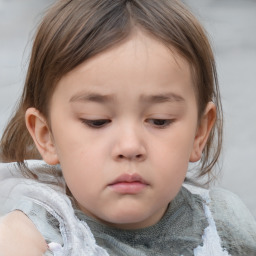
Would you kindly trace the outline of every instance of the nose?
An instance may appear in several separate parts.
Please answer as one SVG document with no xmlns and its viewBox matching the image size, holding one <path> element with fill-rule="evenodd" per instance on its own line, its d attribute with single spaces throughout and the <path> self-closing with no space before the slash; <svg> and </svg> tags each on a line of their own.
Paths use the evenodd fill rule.
<svg viewBox="0 0 256 256">
<path fill-rule="evenodd" d="M 143 161 L 146 159 L 146 149 L 142 133 L 133 127 L 129 128 L 127 127 L 124 129 L 120 129 L 115 136 L 116 138 L 115 144 L 113 148 L 113 156 L 116 161 L 123 161 L 125 160 L 134 161 L 138 162 Z"/>
</svg>

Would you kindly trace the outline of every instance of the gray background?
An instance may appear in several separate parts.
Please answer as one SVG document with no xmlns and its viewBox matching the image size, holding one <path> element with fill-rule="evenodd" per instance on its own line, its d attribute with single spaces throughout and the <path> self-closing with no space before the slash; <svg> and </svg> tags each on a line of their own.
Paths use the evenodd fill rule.
<svg viewBox="0 0 256 256">
<path fill-rule="evenodd" d="M 256 137 L 256 13 L 256 0 L 184 0 L 191 8 L 207 29 L 216 57 L 225 116 L 225 128 L 222 173 L 217 184 L 238 194 L 256 217 Z M 36 27 L 44 10 L 54 0 L 0 0 L 0 136 L 17 99 L 21 92 L 31 46 L 31 40 Z"/>
</svg>

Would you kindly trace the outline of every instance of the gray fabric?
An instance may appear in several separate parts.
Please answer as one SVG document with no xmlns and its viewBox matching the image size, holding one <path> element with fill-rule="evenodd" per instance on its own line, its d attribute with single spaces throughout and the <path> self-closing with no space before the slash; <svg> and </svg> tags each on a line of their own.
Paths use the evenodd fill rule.
<svg viewBox="0 0 256 256">
<path fill-rule="evenodd" d="M 51 242 L 55 242 L 63 246 L 63 242 L 62 237 L 60 233 L 59 227 L 59 223 L 56 218 L 55 218 L 49 213 L 41 206 L 37 204 L 33 201 L 30 200 L 32 199 L 27 198 L 27 200 L 23 200 L 18 203 L 12 210 L 18 210 L 23 212 L 34 224 L 39 232 L 41 233 L 45 240 L 47 244 Z M 49 250 L 43 255 L 46 256 L 51 256 L 53 255 Z"/>
<path fill-rule="evenodd" d="M 62 245 L 63 245 L 62 237 L 61 236 L 59 230 L 59 222 L 49 213 L 41 206 L 37 204 L 33 201 L 31 199 L 27 198 L 27 200 L 23 200 L 19 202 L 13 210 L 19 210 L 26 214 L 35 225 L 38 230 L 43 236 L 47 243 L 54 242 L 58 243 Z"/>
<path fill-rule="evenodd" d="M 210 206 L 216 225 L 218 233 L 221 239 L 222 247 L 226 249 L 231 255 L 235 256 L 239 256 L 244 255 L 251 256 L 256 255 L 256 222 L 250 212 L 236 195 L 228 191 L 223 189 L 218 188 L 210 190 L 211 203 Z"/>
<path fill-rule="evenodd" d="M 202 237 L 204 230 L 208 225 L 203 207 L 203 199 L 198 195 L 193 194 L 183 187 L 177 196 L 171 203 L 165 215 L 160 222 L 153 226 L 140 230 L 126 231 L 108 227 L 99 223 L 93 219 L 86 216 L 81 212 L 76 210 L 77 217 L 88 224 L 98 244 L 107 250 L 111 256 L 115 255 L 122 256 L 139 256 L 145 255 L 149 256 L 154 255 L 160 256 L 179 255 L 194 255 L 193 251 L 198 245 L 202 245 Z M 256 255 L 256 224 L 255 220 L 238 197 L 228 191 L 219 188 L 210 190 L 211 203 L 209 204 L 221 241 L 222 247 L 226 249 L 232 256 L 241 255 Z M 15 209 L 21 210 L 32 220 L 47 242 L 56 242 L 63 245 L 62 237 L 59 228 L 59 224 L 58 220 L 48 213 L 45 208 L 29 198 L 23 196 L 21 200 L 16 200 Z M 209 255 L 216 255 L 210 253 L 209 251 Z M 47 255 L 51 255 L 49 251 Z M 6 186 L 6 183 L 1 184 Z M 32 186 L 27 184 L 28 187 Z"/>
<path fill-rule="evenodd" d="M 122 230 L 104 225 L 89 217 L 84 215 L 81 211 L 77 211 L 76 213 L 79 219 L 84 221 L 87 223 L 95 237 L 97 244 L 106 249 L 111 256 L 125 256 L 129 255 L 134 256 L 156 256 L 183 255 L 185 256 L 194 255 L 193 250 L 203 243 L 202 238 L 205 229 L 208 225 L 208 223 L 204 213 L 202 200 L 200 196 L 193 195 L 183 187 L 178 195 L 171 203 L 164 217 L 155 225 L 147 228 L 136 230 Z"/>
</svg>

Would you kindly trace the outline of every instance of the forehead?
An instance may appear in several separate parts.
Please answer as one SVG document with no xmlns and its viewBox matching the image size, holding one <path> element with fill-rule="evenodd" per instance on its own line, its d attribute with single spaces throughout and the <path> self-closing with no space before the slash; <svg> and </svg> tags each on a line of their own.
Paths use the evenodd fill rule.
<svg viewBox="0 0 256 256">
<path fill-rule="evenodd" d="M 137 29 L 123 42 L 101 53 L 86 61 L 61 78 L 58 84 L 54 94 L 63 89 L 67 93 L 75 90 L 79 91 L 84 90 L 94 90 L 108 94 L 117 93 L 122 91 L 126 93 L 130 90 L 134 89 L 141 94 L 145 94 L 145 91 L 149 91 L 154 94 L 160 90 L 162 94 L 166 88 L 168 91 L 168 85 L 172 84 L 177 93 L 182 90 L 184 91 L 184 83 L 188 93 L 193 87 L 192 81 L 191 68 L 188 62 L 182 57 L 178 53 L 173 47 L 167 47 L 162 43 L 151 36 Z"/>
</svg>

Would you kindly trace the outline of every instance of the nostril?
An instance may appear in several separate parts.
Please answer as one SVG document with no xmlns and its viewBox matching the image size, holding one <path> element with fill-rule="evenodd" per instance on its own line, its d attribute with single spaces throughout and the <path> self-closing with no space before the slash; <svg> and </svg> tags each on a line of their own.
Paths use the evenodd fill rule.
<svg viewBox="0 0 256 256">
<path fill-rule="evenodd" d="M 137 160 L 135 159 L 139 160 L 143 158 L 143 154 L 131 155 L 126 155 L 128 156 L 124 155 L 120 155 L 122 154 L 118 155 L 118 159 L 122 159 Z"/>
</svg>

